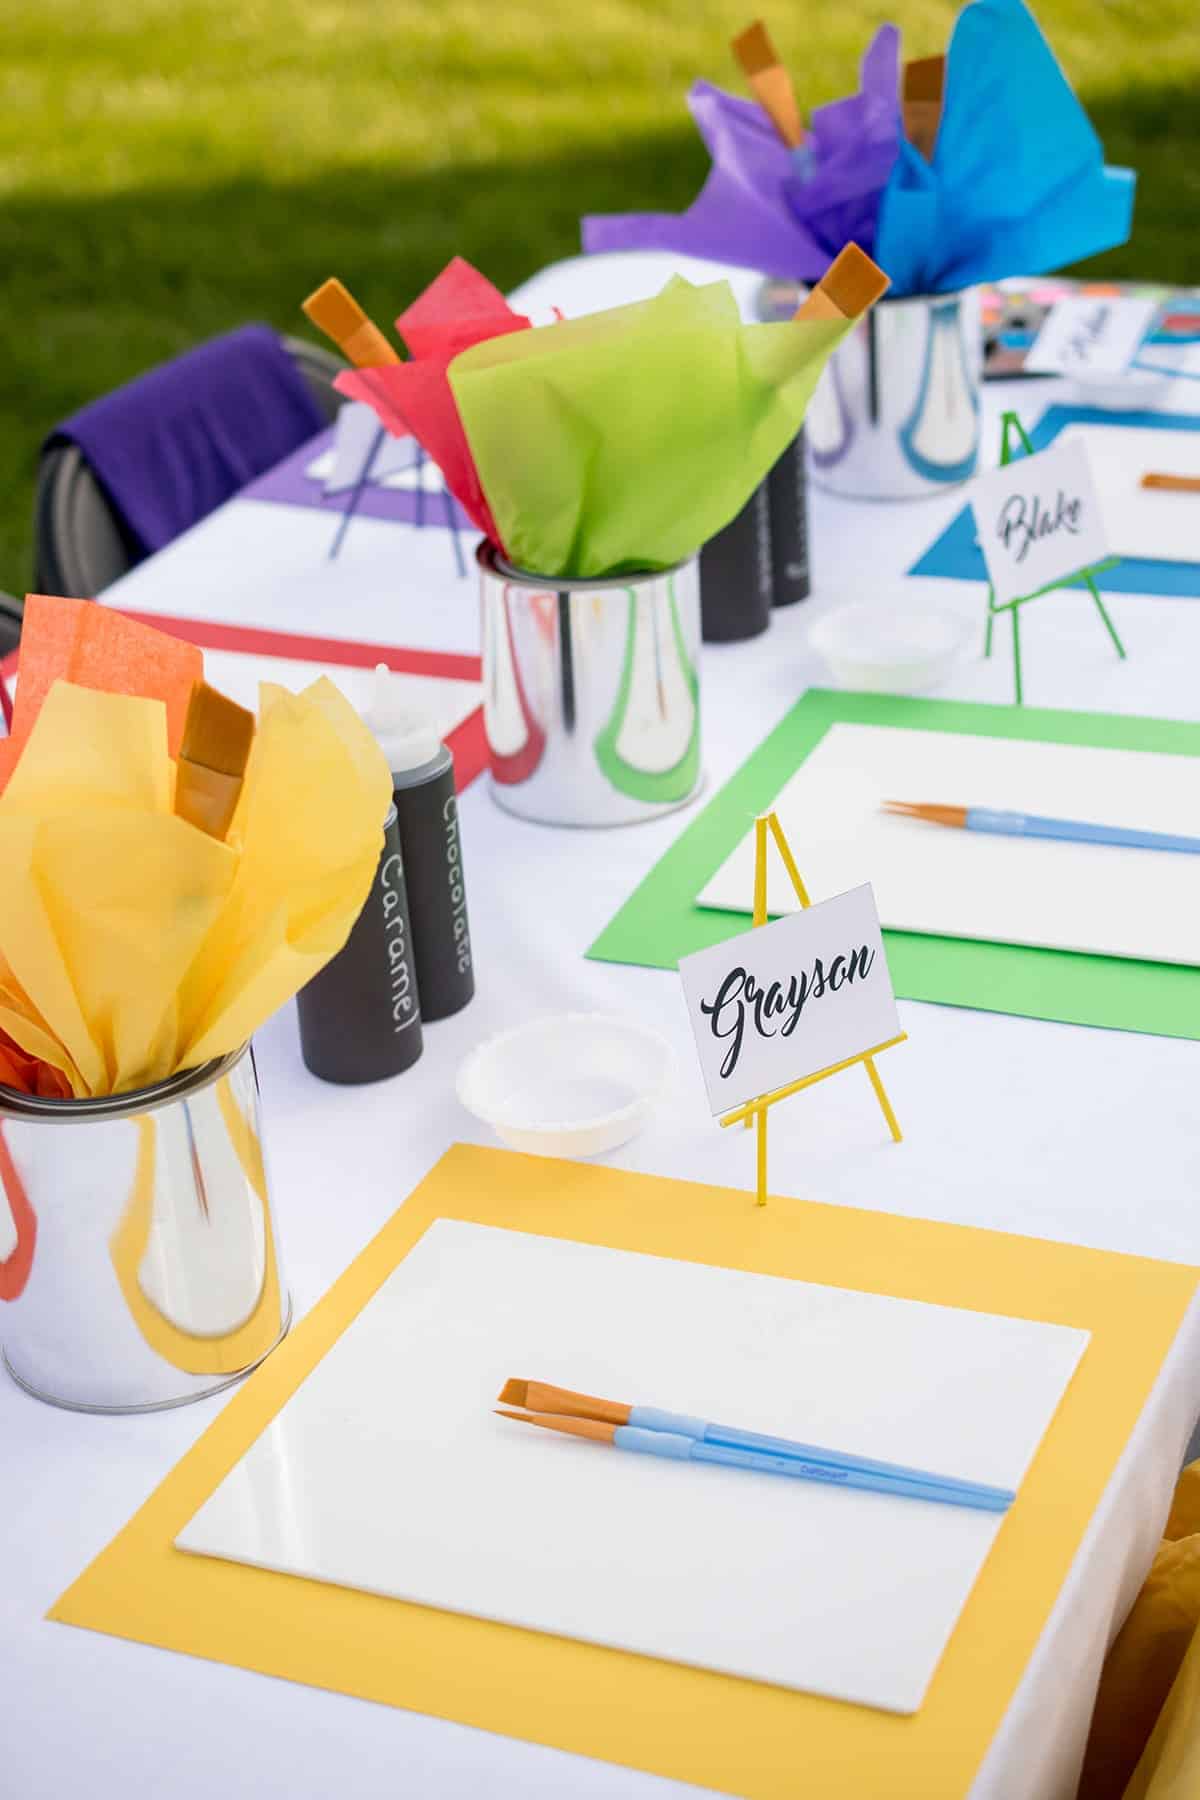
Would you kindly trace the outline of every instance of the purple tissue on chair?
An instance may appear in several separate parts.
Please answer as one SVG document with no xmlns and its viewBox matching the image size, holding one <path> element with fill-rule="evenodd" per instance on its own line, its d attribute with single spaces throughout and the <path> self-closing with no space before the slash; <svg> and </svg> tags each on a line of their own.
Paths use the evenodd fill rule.
<svg viewBox="0 0 1200 1800">
<path fill-rule="evenodd" d="M 45 447 L 72 442 L 80 450 L 131 537 L 145 555 L 162 547 L 321 429 L 327 421 L 276 333 L 264 325 L 247 325 L 205 343 L 87 405 L 56 428 Z"/>
<path fill-rule="evenodd" d="M 898 96 L 899 32 L 888 24 L 878 29 L 862 61 L 860 92 L 813 111 L 807 142 L 813 153 L 811 174 L 804 175 L 793 152 L 780 140 L 761 107 L 699 80 L 690 90 L 687 103 L 712 160 L 712 169 L 695 203 L 683 214 L 596 215 L 582 220 L 582 243 L 586 252 L 644 249 L 664 250 L 757 270 L 772 277 L 817 280 L 848 240 L 870 252 L 881 195 L 896 159 L 901 132 Z"/>
</svg>

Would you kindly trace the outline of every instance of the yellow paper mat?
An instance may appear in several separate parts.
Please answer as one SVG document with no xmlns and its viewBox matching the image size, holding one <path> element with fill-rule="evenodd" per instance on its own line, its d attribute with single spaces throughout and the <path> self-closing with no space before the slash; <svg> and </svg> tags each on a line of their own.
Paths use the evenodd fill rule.
<svg viewBox="0 0 1200 1800">
<path fill-rule="evenodd" d="M 128 1525 L 56 1604 L 50 1618 L 491 1730 L 759 1800 L 854 1795 L 856 1800 L 947 1800 L 964 1795 L 1010 1700 L 1095 1508 L 1147 1399 L 1200 1279 L 1196 1269 L 1024 1238 L 780 1198 L 763 1211 L 743 1192 L 461 1145 L 451 1150 L 307 1318 L 240 1391 Z M 172 1541 L 435 1218 L 442 1217 L 1088 1329 L 1092 1340 L 977 1583 L 919 1714 L 906 1718 L 175 1550 Z"/>
</svg>

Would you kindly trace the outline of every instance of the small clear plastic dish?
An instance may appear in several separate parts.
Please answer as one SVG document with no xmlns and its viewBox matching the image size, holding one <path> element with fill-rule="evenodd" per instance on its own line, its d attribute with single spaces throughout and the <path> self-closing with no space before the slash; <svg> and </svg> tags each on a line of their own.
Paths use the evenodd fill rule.
<svg viewBox="0 0 1200 1800">
<path fill-rule="evenodd" d="M 493 1129 L 502 1143 L 518 1151 L 585 1159 L 618 1148 L 641 1130 L 664 1090 L 674 1065 L 671 1048 L 657 1032 L 634 1021 L 597 1014 L 572 1013 L 540 1019 L 485 1040 L 460 1065 L 456 1085 L 458 1098 L 467 1111 Z"/>
<path fill-rule="evenodd" d="M 809 629 L 809 641 L 840 684 L 860 690 L 904 694 L 925 692 L 943 685 L 963 657 L 973 631 L 978 635 L 981 627 L 954 613 L 925 605 L 911 605 L 897 596 L 893 607 L 876 602 L 859 602 L 839 607 L 818 618 Z"/>
</svg>

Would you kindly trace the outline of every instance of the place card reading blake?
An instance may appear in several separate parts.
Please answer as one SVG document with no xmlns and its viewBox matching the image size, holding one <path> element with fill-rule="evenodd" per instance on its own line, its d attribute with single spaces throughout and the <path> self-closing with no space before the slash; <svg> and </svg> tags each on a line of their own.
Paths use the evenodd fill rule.
<svg viewBox="0 0 1200 1800">
<path fill-rule="evenodd" d="M 679 970 L 710 1106 L 714 1115 L 882 1046 L 901 1033 L 872 887 L 868 883 L 682 959 Z"/>
<path fill-rule="evenodd" d="M 1123 373 L 1133 359 L 1158 310 L 1158 301 L 1097 296 L 1073 298 L 1055 303 L 1045 319 L 1024 362 L 1027 373 L 1055 373 L 1071 376 L 1108 375 Z"/>
<path fill-rule="evenodd" d="M 1030 596 L 1106 560 L 1109 548 L 1085 448 L 1081 441 L 1059 443 L 1032 455 L 1019 457 L 973 481 L 970 496 L 979 540 L 997 606 Z"/>
</svg>

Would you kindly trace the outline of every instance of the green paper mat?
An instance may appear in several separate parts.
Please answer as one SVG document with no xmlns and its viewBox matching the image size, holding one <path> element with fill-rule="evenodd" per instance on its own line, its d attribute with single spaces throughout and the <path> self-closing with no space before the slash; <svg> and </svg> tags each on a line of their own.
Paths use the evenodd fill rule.
<svg viewBox="0 0 1200 1800">
<path fill-rule="evenodd" d="M 592 959 L 675 970 L 681 957 L 745 931 L 752 898 L 748 893 L 745 915 L 698 908 L 695 899 L 745 834 L 754 816 L 769 810 L 785 784 L 834 722 L 846 722 L 1200 756 L 1200 723 L 962 702 L 939 702 L 812 688 L 687 827 L 587 952 Z M 900 997 L 1049 1020 L 1200 1040 L 1200 968 L 886 930 L 884 934 L 895 993 Z M 792 844 L 800 870 L 804 874 L 804 843 Z"/>
</svg>

